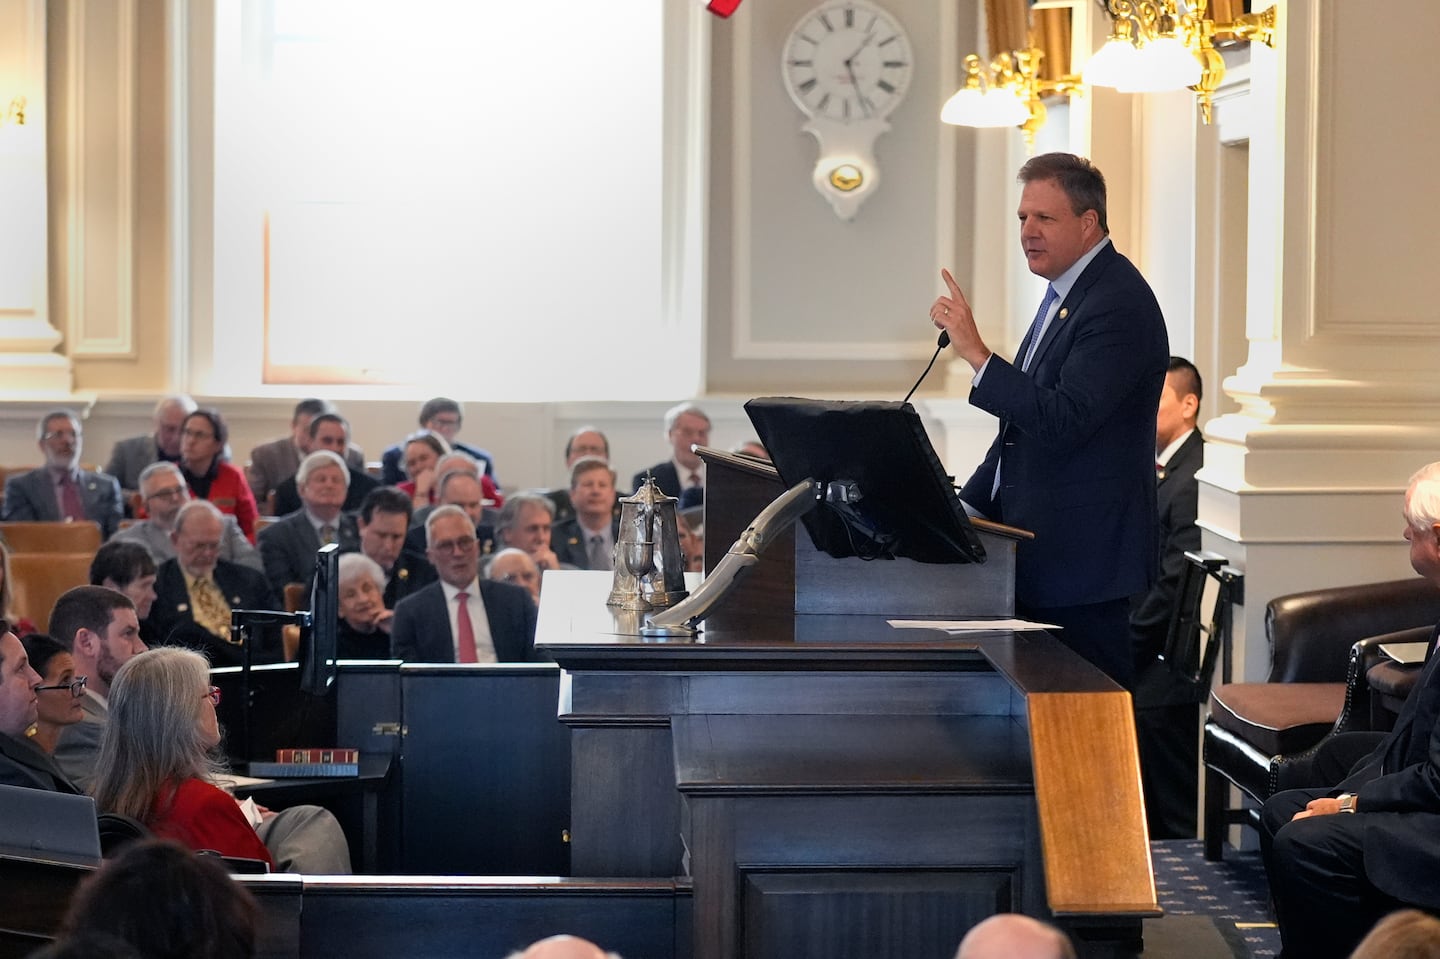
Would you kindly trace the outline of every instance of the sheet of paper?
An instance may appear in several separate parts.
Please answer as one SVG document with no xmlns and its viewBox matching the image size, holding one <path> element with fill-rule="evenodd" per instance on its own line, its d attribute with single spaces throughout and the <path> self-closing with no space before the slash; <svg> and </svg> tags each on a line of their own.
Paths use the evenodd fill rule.
<svg viewBox="0 0 1440 959">
<path fill-rule="evenodd" d="M 215 781 L 217 786 L 228 791 L 237 787 L 258 785 L 273 782 L 272 779 L 250 777 L 230 772 L 226 772 L 217 777 Z"/>
<path fill-rule="evenodd" d="M 1018 619 L 995 619 L 989 620 L 889 620 L 888 624 L 897 629 L 919 629 L 940 630 L 952 634 L 980 631 L 994 631 L 998 630 L 1015 631 L 1056 629 L 1061 628 L 1052 624 L 1040 623 Z"/>
</svg>

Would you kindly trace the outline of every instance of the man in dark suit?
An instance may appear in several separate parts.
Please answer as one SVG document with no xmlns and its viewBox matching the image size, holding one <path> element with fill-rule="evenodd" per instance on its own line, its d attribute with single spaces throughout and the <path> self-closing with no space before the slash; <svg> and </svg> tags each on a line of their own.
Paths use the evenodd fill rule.
<svg viewBox="0 0 1440 959">
<path fill-rule="evenodd" d="M 1035 532 L 1035 539 L 1019 545 L 1016 561 L 1016 613 L 1061 627 L 1060 639 L 1127 688 L 1133 681 L 1133 660 L 1128 641 L 1129 597 L 1149 587 L 1155 578 L 1159 546 L 1154 469 L 1155 418 L 1170 349 L 1159 305 L 1144 278 L 1108 240 L 1104 176 L 1087 160 L 1064 153 L 1034 157 L 1021 168 L 1020 237 L 1030 270 L 1050 281 L 1040 308 L 1013 364 L 992 353 L 980 336 L 968 303 L 948 270 L 941 273 L 949 291 L 932 304 L 931 320 L 948 333 L 952 349 L 976 371 L 968 401 L 1000 418 L 999 432 L 985 459 L 962 489 L 961 500 L 986 517 Z"/>
<path fill-rule="evenodd" d="M 1131 599 L 1130 626 L 1137 673 L 1136 726 L 1149 834 L 1152 839 L 1194 838 L 1198 798 L 1198 708 L 1192 701 L 1166 705 L 1174 690 L 1173 671 L 1158 658 L 1163 652 L 1172 613 L 1186 566 L 1185 552 L 1201 548 L 1201 532 L 1196 523 L 1198 508 L 1197 472 L 1203 462 L 1203 439 L 1196 425 L 1203 387 L 1198 369 L 1182 357 L 1171 357 L 1156 419 L 1156 483 L 1160 538 L 1160 576 L 1151 588 Z"/>
<path fill-rule="evenodd" d="M 297 476 L 301 507 L 285 517 L 262 530 L 258 538 L 258 544 L 271 592 L 282 596 L 286 584 L 305 583 L 308 589 L 313 578 L 317 552 L 323 544 L 342 542 L 342 522 L 341 507 L 345 498 L 349 475 L 345 463 L 338 454 L 327 450 L 316 450 L 307 455 L 300 465 Z"/>
<path fill-rule="evenodd" d="M 0 637 L 0 784 L 74 793 L 80 792 L 47 754 L 27 739 L 26 730 L 37 721 L 36 688 L 43 680 L 30 665 L 23 646 L 6 625 Z"/>
<path fill-rule="evenodd" d="M 347 524 L 341 538 L 342 550 L 361 552 L 380 566 L 386 577 L 383 599 L 386 609 L 394 610 L 399 601 L 438 579 L 435 570 L 424 554 L 409 549 L 406 545 L 412 506 L 410 498 L 394 487 L 383 486 L 372 490 L 361 505 L 358 515 Z"/>
<path fill-rule="evenodd" d="M 592 426 L 586 425 L 574 431 L 567 439 L 564 452 L 567 473 L 578 460 L 587 457 L 596 457 L 609 461 L 610 451 L 608 440 L 604 433 Z M 543 492 L 552 502 L 553 521 L 561 521 L 574 517 L 573 505 L 569 501 L 568 487 L 547 489 Z"/>
<path fill-rule="evenodd" d="M 702 505 L 705 477 L 705 464 L 691 448 L 695 445 L 708 446 L 711 423 L 708 415 L 695 404 L 686 402 L 673 407 L 666 412 L 664 420 L 666 437 L 672 448 L 672 457 L 636 474 L 632 479 L 631 491 L 638 490 L 643 483 L 648 472 L 661 492 L 683 500 L 681 507 Z"/>
<path fill-rule="evenodd" d="M 93 520 L 99 524 L 103 538 L 108 538 L 117 529 L 123 510 L 119 484 L 111 475 L 79 469 L 82 444 L 82 431 L 77 416 L 68 410 L 56 410 L 47 414 L 37 425 L 37 444 L 45 459 L 45 466 L 7 479 L 4 492 L 3 519 L 7 521 L 38 521 Z"/>
<path fill-rule="evenodd" d="M 582 458 L 572 468 L 570 498 L 576 512 L 575 518 L 554 524 L 550 538 L 550 546 L 558 563 L 580 569 L 613 570 L 613 550 L 618 534 L 618 519 L 615 512 L 616 496 L 614 472 L 605 461 L 597 458 Z"/>
<path fill-rule="evenodd" d="M 459 506 L 439 506 L 425 521 L 429 557 L 440 579 L 397 604 L 391 632 L 393 656 L 409 662 L 523 662 L 533 660 L 537 608 L 528 591 L 518 586 L 478 579 L 479 545 L 473 521 Z"/>
<path fill-rule="evenodd" d="M 179 463 L 183 424 L 186 417 L 197 409 L 195 401 L 184 393 L 164 397 L 158 401 L 153 414 L 153 433 L 119 440 L 113 448 L 105 472 L 115 477 L 127 494 L 139 491 L 139 475 L 147 466 L 160 461 Z"/>
<path fill-rule="evenodd" d="M 337 413 L 321 413 L 312 419 L 308 428 L 310 451 L 328 450 L 344 458 L 349 447 L 349 422 Z M 349 481 L 341 512 L 348 514 L 357 511 L 368 493 L 379 486 L 379 482 L 362 469 L 358 469 L 347 461 L 346 465 Z M 281 482 L 275 489 L 275 516 L 286 516 L 303 507 L 298 488 L 298 474 Z"/>
<path fill-rule="evenodd" d="M 423 404 L 418 415 L 418 422 L 422 430 L 427 430 L 442 437 L 452 450 L 466 453 L 478 463 L 484 474 L 499 488 L 500 483 L 493 464 L 493 455 L 487 450 L 462 443 L 456 438 L 463 424 L 463 409 L 457 401 L 446 397 L 435 397 Z M 404 463 L 404 442 L 387 448 L 382 455 L 382 482 L 387 485 L 397 485 L 407 479 Z"/>
<path fill-rule="evenodd" d="M 1440 723 L 1440 656 L 1432 652 L 1440 630 L 1431 635 L 1432 651 L 1392 730 L 1355 763 L 1327 764 L 1325 756 L 1357 755 L 1354 745 L 1372 746 L 1375 734 L 1343 733 L 1326 742 L 1310 764 L 1315 788 L 1284 790 L 1266 801 L 1261 816 L 1261 846 L 1282 938 L 1282 957 L 1294 959 L 1336 959 L 1348 955 L 1375 922 L 1394 909 L 1409 905 L 1431 912 L 1440 911 Z M 1412 568 L 1440 587 L 1440 464 L 1424 466 L 1409 480 L 1404 511 Z"/>
<path fill-rule="evenodd" d="M 238 638 L 231 637 L 230 618 L 232 609 L 279 609 L 265 576 L 249 568 L 217 559 L 224 530 L 223 515 L 207 500 L 192 500 L 180 509 L 173 534 L 177 557 L 159 564 L 155 586 L 157 596 L 150 613 L 151 634 L 165 644 L 193 647 L 209 657 L 213 665 L 239 665 L 243 657 Z M 279 660 L 278 631 L 256 631 L 252 663 Z"/>
</svg>

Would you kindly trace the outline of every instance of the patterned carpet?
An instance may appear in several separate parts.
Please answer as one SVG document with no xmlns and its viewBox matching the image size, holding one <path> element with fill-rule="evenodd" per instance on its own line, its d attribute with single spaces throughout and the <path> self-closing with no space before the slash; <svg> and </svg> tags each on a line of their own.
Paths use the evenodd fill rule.
<svg viewBox="0 0 1440 959">
<path fill-rule="evenodd" d="M 1277 956 L 1280 949 L 1279 935 L 1268 912 L 1268 888 L 1258 851 L 1238 852 L 1227 847 L 1224 861 L 1213 863 L 1204 860 L 1202 840 L 1171 840 L 1152 842 L 1152 856 L 1160 903 L 1167 916 L 1196 915 L 1212 917 L 1239 959 Z"/>
</svg>

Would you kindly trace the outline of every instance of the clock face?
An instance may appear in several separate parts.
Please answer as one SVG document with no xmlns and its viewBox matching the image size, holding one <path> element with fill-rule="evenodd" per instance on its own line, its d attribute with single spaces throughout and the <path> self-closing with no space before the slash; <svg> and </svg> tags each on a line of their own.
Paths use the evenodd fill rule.
<svg viewBox="0 0 1440 959">
<path fill-rule="evenodd" d="M 913 69 L 911 49 L 906 34 L 891 14 L 864 0 L 829 0 L 802 17 L 788 38 L 783 52 L 782 73 L 785 84 L 796 105 L 809 116 L 849 123 L 885 117 L 898 105 L 909 85 Z"/>
</svg>

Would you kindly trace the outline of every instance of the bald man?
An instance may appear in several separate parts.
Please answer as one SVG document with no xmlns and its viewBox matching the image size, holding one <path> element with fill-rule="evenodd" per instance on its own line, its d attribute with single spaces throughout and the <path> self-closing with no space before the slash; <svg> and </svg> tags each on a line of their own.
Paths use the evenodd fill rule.
<svg viewBox="0 0 1440 959">
<path fill-rule="evenodd" d="M 593 943 L 577 937 L 568 935 L 557 935 L 534 943 L 522 952 L 514 952 L 506 959 L 621 959 L 617 954 L 605 952 Z"/>
<path fill-rule="evenodd" d="M 1002 912 L 975 925 L 961 941 L 955 959 L 1076 959 L 1076 953 L 1068 938 L 1055 928 L 1027 916 Z"/>
</svg>

